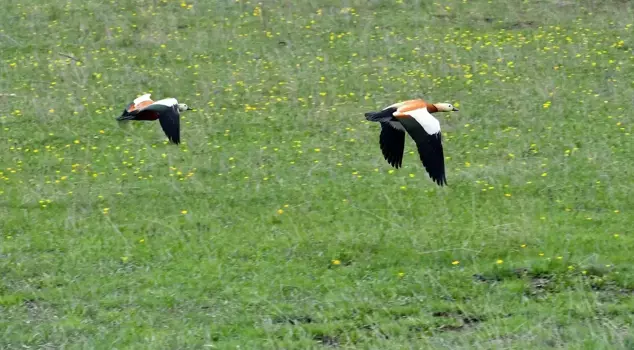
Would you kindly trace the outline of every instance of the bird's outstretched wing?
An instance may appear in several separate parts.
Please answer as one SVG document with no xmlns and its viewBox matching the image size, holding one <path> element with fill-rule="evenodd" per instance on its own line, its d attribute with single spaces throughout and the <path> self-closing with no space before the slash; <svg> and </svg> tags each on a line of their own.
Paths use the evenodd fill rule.
<svg viewBox="0 0 634 350">
<path fill-rule="evenodd" d="M 403 130 L 399 130 L 390 125 L 389 122 L 381 122 L 381 131 L 379 139 L 380 146 L 385 160 L 391 165 L 397 169 L 401 167 L 404 150 L 405 137 L 405 133 Z"/>
<path fill-rule="evenodd" d="M 442 136 L 440 131 L 430 135 L 414 117 L 410 116 L 398 118 L 405 129 L 415 142 L 417 146 L 418 152 L 422 163 L 429 175 L 431 179 L 439 185 L 442 186 L 447 184 L 445 171 L 444 154 L 442 144 Z"/>
<path fill-rule="evenodd" d="M 139 113 L 149 111 L 157 112 L 159 116 L 159 121 L 162 128 L 164 132 L 170 141 L 176 144 L 180 144 L 180 113 L 178 109 L 178 105 L 176 104 L 170 106 L 160 103 L 154 103 L 142 109 Z"/>
</svg>

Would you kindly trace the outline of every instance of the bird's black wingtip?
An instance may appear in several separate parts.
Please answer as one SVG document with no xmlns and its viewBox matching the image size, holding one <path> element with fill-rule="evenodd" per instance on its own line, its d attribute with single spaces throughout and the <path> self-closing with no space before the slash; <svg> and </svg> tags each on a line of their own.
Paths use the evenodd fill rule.
<svg viewBox="0 0 634 350">
<path fill-rule="evenodd" d="M 440 187 L 447 186 L 447 182 L 446 177 L 444 174 L 429 174 L 430 179 Z"/>
<path fill-rule="evenodd" d="M 399 169 L 402 165 L 401 163 L 396 160 L 390 159 L 389 157 L 385 156 L 384 157 L 385 161 L 391 166 L 396 169 Z"/>
<path fill-rule="evenodd" d="M 434 179 L 434 180 L 440 187 L 447 186 L 448 186 L 446 179 L 444 177 L 439 179 Z"/>
</svg>

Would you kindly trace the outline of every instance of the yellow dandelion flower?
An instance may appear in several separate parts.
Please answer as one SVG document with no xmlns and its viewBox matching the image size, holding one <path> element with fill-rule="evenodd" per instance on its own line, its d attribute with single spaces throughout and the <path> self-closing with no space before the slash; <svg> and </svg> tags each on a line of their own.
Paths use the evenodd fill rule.
<svg viewBox="0 0 634 350">
<path fill-rule="evenodd" d="M 497 261 L 496 259 L 496 264 L 502 264 L 504 261 L 502 259 L 498 259 Z"/>
<path fill-rule="evenodd" d="M 282 209 L 278 209 L 277 211 L 277 215 L 278 214 L 280 215 L 284 213 L 284 210 Z"/>
<path fill-rule="evenodd" d="M 453 260 L 455 261 L 452 261 L 452 265 L 458 265 L 461 263 L 457 260 Z"/>
<path fill-rule="evenodd" d="M 181 214 L 185 215 L 186 214 L 189 212 L 186 210 L 181 210 Z"/>
<path fill-rule="evenodd" d="M 337 259 L 333 259 L 335 260 L 332 260 L 332 264 L 335 265 L 340 265 L 341 263 L 341 261 Z"/>
</svg>

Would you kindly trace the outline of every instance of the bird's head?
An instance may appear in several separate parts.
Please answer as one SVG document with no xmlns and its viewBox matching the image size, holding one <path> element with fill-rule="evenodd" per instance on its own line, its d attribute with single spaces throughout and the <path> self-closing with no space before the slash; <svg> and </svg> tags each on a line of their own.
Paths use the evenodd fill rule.
<svg viewBox="0 0 634 350">
<path fill-rule="evenodd" d="M 438 110 L 440 112 L 444 112 L 459 111 L 459 109 L 458 109 L 451 104 L 449 103 L 435 103 L 434 105 Z"/>
<path fill-rule="evenodd" d="M 189 110 L 191 110 L 193 109 L 186 104 L 180 103 L 178 105 L 178 110 L 181 112 Z"/>
</svg>

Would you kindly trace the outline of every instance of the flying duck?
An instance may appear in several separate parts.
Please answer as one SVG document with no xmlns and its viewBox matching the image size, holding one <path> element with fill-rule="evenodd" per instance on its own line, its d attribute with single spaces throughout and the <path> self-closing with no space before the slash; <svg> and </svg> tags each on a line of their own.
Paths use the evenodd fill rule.
<svg viewBox="0 0 634 350">
<path fill-rule="evenodd" d="M 174 98 L 170 98 L 154 101 L 150 98 L 151 94 L 145 94 L 138 97 L 124 109 L 121 115 L 116 120 L 120 122 L 132 120 L 149 121 L 153 121 L 158 119 L 163 130 L 170 141 L 176 144 L 180 144 L 180 113 L 184 111 L 193 109 L 184 104 L 180 103 Z"/>
<path fill-rule="evenodd" d="M 409 134 L 416 143 L 420 158 L 424 167 L 433 181 L 442 186 L 447 184 L 445 170 L 440 123 L 431 113 L 442 112 L 459 111 L 450 103 L 440 103 L 430 104 L 421 99 L 414 99 L 393 104 L 378 112 L 369 112 L 364 114 L 367 120 L 381 123 L 381 131 L 379 140 L 381 149 L 384 157 L 389 164 L 398 169 L 401 165 L 404 152 L 405 132 Z"/>
</svg>

